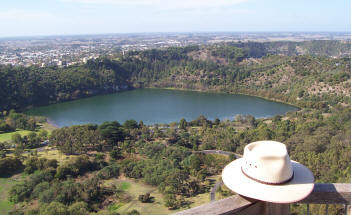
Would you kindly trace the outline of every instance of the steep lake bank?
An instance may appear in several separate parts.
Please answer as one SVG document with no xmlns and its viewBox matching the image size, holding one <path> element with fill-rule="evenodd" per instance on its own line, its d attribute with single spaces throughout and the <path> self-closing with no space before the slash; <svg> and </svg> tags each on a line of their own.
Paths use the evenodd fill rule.
<svg viewBox="0 0 351 215">
<path fill-rule="evenodd" d="M 246 115 L 250 114 L 257 118 L 274 116 L 275 115 L 298 110 L 296 107 L 251 96 L 220 93 L 210 93 L 187 91 L 160 89 L 137 89 L 108 95 L 98 96 L 57 104 L 35 108 L 26 112 L 29 114 L 47 116 L 50 122 L 60 127 L 79 124 L 94 123 L 99 123 L 116 120 L 122 123 L 129 119 L 142 120 L 145 124 L 168 123 L 179 120 L 184 117 L 188 121 L 192 120 L 201 115 L 211 120 L 217 118 L 222 119 L 231 119 L 238 114 Z"/>
</svg>

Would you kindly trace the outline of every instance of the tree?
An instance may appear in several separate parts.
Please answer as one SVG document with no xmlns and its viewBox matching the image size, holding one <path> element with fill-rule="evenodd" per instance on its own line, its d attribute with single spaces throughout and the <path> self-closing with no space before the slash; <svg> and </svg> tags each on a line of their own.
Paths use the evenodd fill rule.
<svg viewBox="0 0 351 215">
<path fill-rule="evenodd" d="M 102 146 L 102 138 L 99 132 L 90 128 L 89 126 L 83 126 L 76 126 L 60 128 L 53 131 L 50 138 L 50 142 L 58 147 L 58 149 L 67 154 L 83 154 L 88 151 L 99 150 Z"/>
<path fill-rule="evenodd" d="M 0 131 L 5 132 L 10 132 L 15 130 L 11 128 L 5 121 L 0 119 Z"/>
<path fill-rule="evenodd" d="M 50 168 L 56 169 L 58 165 L 56 164 L 58 163 L 56 159 L 51 159 L 49 160 L 45 158 L 39 158 L 35 156 L 31 156 L 25 160 L 25 166 L 26 166 L 24 170 L 27 174 L 30 174 L 37 170 L 42 170 Z"/>
<path fill-rule="evenodd" d="M 111 158 L 112 158 L 116 160 L 123 158 L 122 153 L 122 151 L 117 147 L 115 147 L 110 153 Z"/>
<path fill-rule="evenodd" d="M 119 141 L 123 141 L 125 136 L 125 135 L 121 126 L 117 121 L 114 121 L 110 122 L 105 122 L 101 124 L 98 128 L 98 131 L 101 135 L 104 140 L 106 140 L 109 145 L 116 146 Z"/>
<path fill-rule="evenodd" d="M 85 202 L 91 203 L 95 202 L 102 197 L 103 191 L 103 190 L 101 187 L 101 182 L 99 178 L 95 177 L 85 181 L 83 184 L 83 189 L 84 193 L 83 198 Z"/>
<path fill-rule="evenodd" d="M 238 122 L 242 123 L 243 121 L 243 116 L 239 114 L 236 115 L 234 120 L 237 122 Z"/>
<path fill-rule="evenodd" d="M 246 118 L 247 123 L 248 122 L 250 126 L 255 127 L 257 126 L 257 122 L 255 118 L 256 117 L 254 117 L 251 115 L 247 115 Z"/>
<path fill-rule="evenodd" d="M 89 214 L 88 204 L 85 202 L 76 202 L 74 203 L 68 207 L 68 211 L 70 215 L 85 215 Z"/>
<path fill-rule="evenodd" d="M 36 133 L 34 132 L 30 132 L 27 137 L 27 141 L 26 148 L 35 148 L 39 147 L 40 143 L 40 139 Z"/>
<path fill-rule="evenodd" d="M 167 209 L 173 210 L 177 209 L 179 207 L 179 203 L 177 199 L 175 194 L 166 194 L 164 200 L 166 208 L 167 207 L 169 208 Z"/>
<path fill-rule="evenodd" d="M 23 156 L 22 155 L 24 151 L 24 147 L 23 143 L 19 143 L 21 144 L 16 145 L 16 147 L 14 151 L 14 153 L 15 157 L 21 160 L 23 160 Z"/>
<path fill-rule="evenodd" d="M 177 131 L 176 133 L 176 129 L 172 128 L 169 128 L 167 132 L 167 136 L 169 137 L 168 142 L 172 144 L 176 143 L 177 142 L 179 137 L 178 136 Z"/>
<path fill-rule="evenodd" d="M 136 153 L 136 143 L 134 141 L 130 140 L 126 140 L 122 143 L 121 144 L 122 150 L 130 154 L 132 153 Z M 143 137 L 139 137 L 143 139 L 145 138 Z"/>
<path fill-rule="evenodd" d="M 32 191 L 32 188 L 28 185 L 30 184 L 22 183 L 20 184 L 15 184 L 15 185 L 11 187 L 10 191 L 8 192 L 9 196 L 9 201 L 13 202 L 14 203 L 18 203 L 27 199 L 30 195 Z"/>
<path fill-rule="evenodd" d="M 7 157 L 6 156 L 6 148 L 5 143 L 0 142 L 0 159 L 3 158 Z"/>
<path fill-rule="evenodd" d="M 183 160 L 183 165 L 185 168 L 189 168 L 190 173 L 193 173 L 193 175 L 201 169 L 201 164 L 202 164 L 201 160 L 197 154 L 193 154 L 187 157 L 187 158 Z"/>
<path fill-rule="evenodd" d="M 40 208 L 40 215 L 70 215 L 68 210 L 67 206 L 61 203 L 57 202 L 51 202 L 50 204 L 44 205 Z"/>
<path fill-rule="evenodd" d="M 186 184 L 188 184 L 187 189 L 188 187 L 187 192 L 187 194 L 190 196 L 194 196 L 199 193 L 201 188 L 199 184 L 199 181 L 195 180 L 191 180 L 191 181 Z"/>
<path fill-rule="evenodd" d="M 47 139 L 48 137 L 48 131 L 47 131 L 43 129 L 40 130 L 38 135 L 41 141 L 43 141 Z"/>
<path fill-rule="evenodd" d="M 18 133 L 16 133 L 12 135 L 11 138 L 12 142 L 17 145 L 18 145 L 22 144 L 23 140 L 20 134 Z"/>
<path fill-rule="evenodd" d="M 215 126 L 216 125 L 219 125 L 220 123 L 220 121 L 217 117 L 214 121 Z"/>
<path fill-rule="evenodd" d="M 138 123 L 134 120 L 127 120 L 123 123 L 123 127 L 127 129 L 133 129 L 138 128 Z"/>
<path fill-rule="evenodd" d="M 0 158 L 0 176 L 2 176 L 2 177 L 20 170 L 23 169 L 23 165 L 21 161 L 17 158 L 10 157 Z"/>
<path fill-rule="evenodd" d="M 186 120 L 183 118 L 180 120 L 179 127 L 181 129 L 186 130 L 187 124 Z"/>
<path fill-rule="evenodd" d="M 119 165 L 115 164 L 109 166 L 107 166 L 100 170 L 97 175 L 98 178 L 106 180 L 107 179 L 109 179 L 113 177 L 118 177 L 120 174 L 120 169 Z"/>
<path fill-rule="evenodd" d="M 302 88 L 298 93 L 298 97 L 300 98 L 304 96 L 305 92 Z"/>
<path fill-rule="evenodd" d="M 139 123 L 139 128 L 143 128 L 144 126 L 144 124 L 142 120 L 140 120 Z"/>
</svg>

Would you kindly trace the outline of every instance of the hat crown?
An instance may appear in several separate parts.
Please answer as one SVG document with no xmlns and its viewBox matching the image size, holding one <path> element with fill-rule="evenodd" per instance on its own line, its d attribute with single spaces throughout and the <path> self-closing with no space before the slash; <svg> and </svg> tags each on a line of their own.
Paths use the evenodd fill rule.
<svg viewBox="0 0 351 215">
<path fill-rule="evenodd" d="M 247 145 L 244 150 L 244 156 L 243 154 L 244 161 L 242 165 L 242 171 L 249 177 L 253 179 L 264 183 L 273 184 L 280 184 L 289 181 L 293 176 L 293 170 L 291 162 L 285 145 L 279 142 L 273 141 L 257 141 L 259 142 L 254 142 Z"/>
</svg>

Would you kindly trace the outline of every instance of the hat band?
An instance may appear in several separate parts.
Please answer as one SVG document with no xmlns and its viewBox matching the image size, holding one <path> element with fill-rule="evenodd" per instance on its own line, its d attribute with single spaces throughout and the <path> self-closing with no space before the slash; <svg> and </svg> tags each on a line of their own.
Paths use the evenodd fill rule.
<svg viewBox="0 0 351 215">
<path fill-rule="evenodd" d="M 281 182 L 273 183 L 275 182 L 266 182 L 252 177 L 245 173 L 245 172 L 241 166 L 241 170 L 244 175 L 250 179 L 256 181 L 256 182 L 268 185 L 281 185 L 289 182 L 293 179 L 294 175 L 294 172 L 293 172 L 291 177 L 288 179 Z"/>
</svg>

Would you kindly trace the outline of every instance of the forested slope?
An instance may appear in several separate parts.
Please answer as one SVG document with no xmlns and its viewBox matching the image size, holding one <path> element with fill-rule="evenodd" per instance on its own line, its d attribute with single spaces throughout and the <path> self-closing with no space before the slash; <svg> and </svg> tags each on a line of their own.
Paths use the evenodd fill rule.
<svg viewBox="0 0 351 215">
<path fill-rule="evenodd" d="M 19 138 L 13 157 L 9 155 L 9 143 L 1 143 L 0 172 L 10 174 L 23 171 L 28 175 L 9 190 L 9 200 L 17 205 L 12 214 L 98 214 L 118 215 L 118 205 L 132 201 L 129 193 L 124 191 L 121 184 L 109 183 L 120 176 L 135 179 L 150 185 L 157 186 L 163 197 L 162 205 L 170 209 L 189 207 L 192 203 L 189 199 L 207 193 L 211 186 L 210 180 L 220 174 L 223 166 L 235 158 L 201 154 L 200 150 L 213 149 L 242 153 L 245 145 L 251 142 L 266 139 L 280 141 L 287 145 L 291 158 L 302 163 L 311 169 L 317 181 L 322 183 L 349 182 L 351 175 L 351 147 L 350 68 L 350 58 L 342 57 L 347 51 L 347 44 L 333 41 L 314 41 L 301 43 L 289 42 L 265 43 L 239 43 L 217 44 L 200 47 L 195 46 L 133 52 L 92 60 L 86 64 L 62 68 L 31 68 L 0 66 L 0 110 L 21 109 L 31 106 L 52 103 L 126 89 L 145 87 L 171 87 L 195 90 L 241 93 L 260 96 L 294 104 L 302 107 L 300 111 L 268 119 L 256 119 L 251 116 L 237 116 L 235 120 L 211 121 L 202 116 L 188 123 L 183 119 L 178 123 L 148 126 L 129 119 L 122 125 L 117 122 L 106 122 L 100 125 L 85 125 L 66 127 L 55 130 L 50 136 L 51 145 L 71 159 L 52 160 L 41 157 L 46 153 L 21 153 L 32 146 Z M 14 128 L 21 127 L 26 118 L 21 114 L 4 111 L 3 122 L 12 122 Z M 328 214 L 343 214 L 343 207 L 330 205 Z M 139 201 L 149 204 L 150 193 L 138 196 Z M 324 209 L 319 206 L 311 206 L 312 213 L 317 214 Z M 303 214 L 305 209 L 292 206 L 292 212 Z M 232 194 L 227 190 L 221 190 L 220 195 L 225 196 Z M 305 47 L 304 56 L 297 51 Z"/>
<path fill-rule="evenodd" d="M 128 52 L 125 56 L 119 55 L 107 57 L 89 61 L 87 64 L 72 66 L 66 68 L 48 67 L 50 68 L 0 66 L 0 110 L 23 109 L 27 107 L 59 102 L 104 93 L 109 93 L 127 89 L 143 87 L 170 87 L 209 91 L 222 91 L 234 93 L 242 93 L 274 99 L 304 107 L 325 108 L 328 104 L 349 103 L 345 97 L 350 95 L 350 58 L 336 58 L 308 55 L 295 56 L 283 55 L 271 55 L 269 49 L 274 45 L 274 50 L 279 50 L 281 43 L 228 43 L 200 47 L 194 46 L 179 48 L 170 48 L 163 50 L 152 50 Z M 330 46 L 330 42 L 320 44 L 322 50 Z M 306 49 L 312 52 L 316 49 L 311 42 L 312 48 Z M 308 47 L 304 42 L 299 44 Z M 323 55 L 328 53 L 320 50 Z"/>
</svg>

